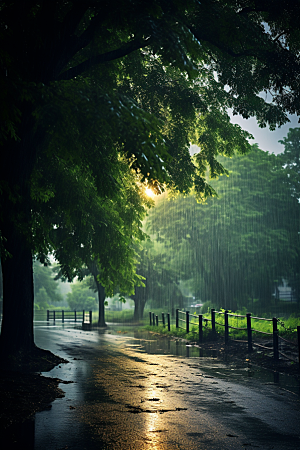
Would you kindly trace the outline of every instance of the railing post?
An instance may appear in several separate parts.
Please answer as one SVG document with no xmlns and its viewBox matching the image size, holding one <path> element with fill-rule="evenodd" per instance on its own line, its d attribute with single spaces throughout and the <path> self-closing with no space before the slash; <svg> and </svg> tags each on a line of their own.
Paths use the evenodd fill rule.
<svg viewBox="0 0 300 450">
<path fill-rule="evenodd" d="M 170 315 L 171 314 L 167 313 L 167 317 L 168 331 L 170 331 Z"/>
<path fill-rule="evenodd" d="M 64 310 L 62 310 L 62 323 L 64 323 Z"/>
<path fill-rule="evenodd" d="M 189 311 L 186 311 L 186 332 L 188 335 L 189 331 Z"/>
<path fill-rule="evenodd" d="M 300 326 L 297 326 L 297 330 L 298 342 L 298 355 L 299 369 L 300 371 Z"/>
<path fill-rule="evenodd" d="M 76 310 L 74 310 L 74 315 L 75 323 L 77 319 L 76 314 Z"/>
<path fill-rule="evenodd" d="M 179 309 L 176 309 L 176 328 L 179 328 Z"/>
<path fill-rule="evenodd" d="M 47 310 L 47 321 L 49 321 L 49 310 Z"/>
<path fill-rule="evenodd" d="M 150 326 L 152 326 L 152 312 L 149 312 Z"/>
<path fill-rule="evenodd" d="M 228 318 L 228 310 L 225 310 L 224 315 L 225 332 L 225 345 L 228 345 L 229 343 L 229 335 Z"/>
<path fill-rule="evenodd" d="M 203 317 L 201 314 L 198 316 L 199 320 L 199 343 L 202 343 L 203 341 Z"/>
<path fill-rule="evenodd" d="M 273 323 L 273 344 L 274 360 L 276 360 L 276 362 L 279 358 L 278 339 L 278 333 L 277 322 L 277 318 L 274 318 L 272 319 Z"/>
<path fill-rule="evenodd" d="M 92 326 L 92 311 L 89 311 L 89 321 Z"/>
<path fill-rule="evenodd" d="M 211 316 L 212 332 L 214 336 L 215 334 L 215 310 L 213 307 L 211 310 Z"/>
<path fill-rule="evenodd" d="M 53 320 L 55 323 L 55 309 L 53 312 Z"/>
<path fill-rule="evenodd" d="M 82 315 L 83 319 L 82 317 L 82 323 L 86 322 L 85 321 L 85 310 L 83 310 L 83 317 Z"/>
<path fill-rule="evenodd" d="M 159 324 L 158 315 L 155 316 L 156 322 L 156 326 L 160 325 Z"/>
<path fill-rule="evenodd" d="M 249 313 L 246 314 L 247 322 L 247 329 L 248 347 L 248 351 L 250 354 L 253 350 L 252 345 L 252 336 L 251 319 L 251 314 Z"/>
<path fill-rule="evenodd" d="M 162 322 L 164 328 L 165 326 L 165 316 L 163 312 L 162 314 Z"/>
</svg>

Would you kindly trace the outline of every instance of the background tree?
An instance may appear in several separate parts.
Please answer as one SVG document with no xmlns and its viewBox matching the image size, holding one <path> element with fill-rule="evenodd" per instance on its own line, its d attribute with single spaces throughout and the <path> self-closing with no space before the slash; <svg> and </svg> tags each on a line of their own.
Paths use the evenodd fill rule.
<svg viewBox="0 0 300 450">
<path fill-rule="evenodd" d="M 90 280 L 91 279 L 87 278 L 81 282 L 77 281 L 71 284 L 71 291 L 67 295 L 67 301 L 69 306 L 71 310 L 80 310 L 93 311 L 97 310 L 97 305 L 96 296 L 94 292 L 90 288 Z"/>
<path fill-rule="evenodd" d="M 146 240 L 141 243 L 138 250 L 139 260 L 137 267 L 137 273 L 143 277 L 142 285 L 135 287 L 134 293 L 130 296 L 134 301 L 135 305 L 134 316 L 134 321 L 137 322 L 142 319 L 146 303 L 151 301 L 152 307 L 161 307 L 167 304 L 171 311 L 175 310 L 173 305 L 182 304 L 182 295 L 179 289 L 177 279 L 177 274 L 170 265 L 168 255 L 164 248 L 156 242 L 151 240 Z"/>
<path fill-rule="evenodd" d="M 201 298 L 202 302 L 208 300 L 218 307 L 224 307 L 228 309 L 236 309 L 244 306 L 252 308 L 254 299 L 260 301 L 256 307 L 267 308 L 272 298 L 276 281 L 289 276 L 297 265 L 297 255 L 299 251 L 299 239 L 298 232 L 300 220 L 300 212 L 299 203 L 291 195 L 284 178 L 280 158 L 266 153 L 253 146 L 251 153 L 242 157 L 235 156 L 227 163 L 231 176 L 221 178 L 213 184 L 219 194 L 219 198 L 208 199 L 206 204 L 198 204 L 193 196 L 175 198 L 170 200 L 162 199 L 150 213 L 149 222 L 154 234 L 157 229 L 156 239 L 164 240 L 171 251 L 176 250 L 177 265 L 180 269 L 180 279 L 192 278 L 194 285 L 194 294 Z"/>
<path fill-rule="evenodd" d="M 35 261 L 33 265 L 34 281 L 34 298 L 35 306 L 39 309 L 48 309 L 50 304 L 63 301 L 63 299 L 59 291 L 59 283 L 55 280 L 55 276 L 49 266 L 45 266 L 41 265 L 38 261 Z"/>
<path fill-rule="evenodd" d="M 300 197 L 300 128 L 291 129 L 290 127 L 287 137 L 283 138 L 280 142 L 285 148 L 284 152 L 279 157 L 281 166 L 284 170 L 284 181 L 290 190 L 292 196 L 299 201 Z M 295 258 L 296 262 L 293 267 L 292 272 L 288 274 L 287 279 L 295 294 L 296 298 L 300 299 L 300 274 L 299 270 L 300 264 L 300 255 L 299 246 L 295 248 L 296 253 Z M 300 223 L 298 223 L 298 243 L 299 239 Z"/>
</svg>

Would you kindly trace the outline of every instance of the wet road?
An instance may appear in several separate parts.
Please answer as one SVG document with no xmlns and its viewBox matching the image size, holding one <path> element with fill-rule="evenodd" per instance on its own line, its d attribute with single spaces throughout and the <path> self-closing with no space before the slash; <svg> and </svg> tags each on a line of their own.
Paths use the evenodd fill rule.
<svg viewBox="0 0 300 450">
<path fill-rule="evenodd" d="M 159 349 L 156 342 L 134 339 L 125 334 L 100 334 L 96 331 L 88 332 L 66 328 L 37 326 L 36 331 L 36 344 L 69 360 L 69 364 L 63 364 L 44 375 L 50 375 L 72 383 L 59 385 L 65 392 L 65 398 L 55 400 L 50 410 L 37 413 L 35 418 L 33 448 L 37 450 L 56 450 L 60 449 L 85 450 L 104 449 L 179 450 L 209 449 L 220 450 L 256 448 L 265 449 L 300 449 L 300 404 L 299 387 L 275 382 L 265 374 L 257 374 L 253 368 L 234 367 L 210 357 L 192 357 L 194 349 L 183 349 L 191 356 L 178 356 L 182 351 L 179 347 L 171 348 L 175 343 L 163 343 L 168 347 Z"/>
</svg>

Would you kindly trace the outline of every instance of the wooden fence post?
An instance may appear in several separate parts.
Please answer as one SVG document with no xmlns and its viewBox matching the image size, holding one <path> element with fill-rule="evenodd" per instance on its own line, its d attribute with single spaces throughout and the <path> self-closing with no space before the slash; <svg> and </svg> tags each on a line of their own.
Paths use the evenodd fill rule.
<svg viewBox="0 0 300 450">
<path fill-rule="evenodd" d="M 247 322 L 247 328 L 248 346 L 248 351 L 250 354 L 253 350 L 252 345 L 252 336 L 251 319 L 251 314 L 249 313 L 246 314 Z"/>
<path fill-rule="evenodd" d="M 49 321 L 49 310 L 47 310 L 47 321 Z"/>
<path fill-rule="evenodd" d="M 228 345 L 229 343 L 229 335 L 228 318 L 228 310 L 225 310 L 224 315 L 225 332 L 225 345 Z"/>
<path fill-rule="evenodd" d="M 53 320 L 55 323 L 55 309 L 53 312 Z"/>
<path fill-rule="evenodd" d="M 189 331 L 189 311 L 186 311 L 186 332 L 188 335 Z"/>
<path fill-rule="evenodd" d="M 198 316 L 199 320 L 199 343 L 202 343 L 203 341 L 203 317 L 201 314 Z"/>
<path fill-rule="evenodd" d="M 170 315 L 171 314 L 167 313 L 167 317 L 168 331 L 170 331 Z"/>
<path fill-rule="evenodd" d="M 162 322 L 164 328 L 165 326 L 165 316 L 163 312 L 162 314 Z"/>
<path fill-rule="evenodd" d="M 82 315 L 83 319 L 82 317 L 82 323 L 86 322 L 85 321 L 85 310 L 83 310 L 83 317 Z"/>
<path fill-rule="evenodd" d="M 176 309 L 176 328 L 179 328 L 179 309 Z"/>
<path fill-rule="evenodd" d="M 155 316 L 156 322 L 156 326 L 160 325 L 159 324 L 158 315 Z"/>
<path fill-rule="evenodd" d="M 278 333 L 277 322 L 277 318 L 274 318 L 272 319 L 273 323 L 273 344 L 274 360 L 276 360 L 276 362 L 279 358 L 278 339 Z"/>
<path fill-rule="evenodd" d="M 152 323 L 154 327 L 155 325 L 155 315 L 156 314 L 152 313 Z"/>
<path fill-rule="evenodd" d="M 62 323 L 64 323 L 64 310 L 62 310 Z"/>
<path fill-rule="evenodd" d="M 152 312 L 149 312 L 150 326 L 152 326 Z"/>
<path fill-rule="evenodd" d="M 215 308 L 211 309 L 211 315 L 212 331 L 213 335 L 215 335 L 215 309 L 213 309 Z"/>
<path fill-rule="evenodd" d="M 92 311 L 89 311 L 89 319 L 91 326 L 92 324 Z"/>
<path fill-rule="evenodd" d="M 74 310 L 74 315 L 75 323 L 77 318 L 76 315 L 76 310 Z"/>
</svg>

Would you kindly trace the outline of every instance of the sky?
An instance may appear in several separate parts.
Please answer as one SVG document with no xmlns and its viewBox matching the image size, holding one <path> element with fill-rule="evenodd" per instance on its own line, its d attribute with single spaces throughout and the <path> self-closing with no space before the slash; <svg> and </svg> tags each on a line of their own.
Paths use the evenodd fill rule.
<svg viewBox="0 0 300 450">
<path fill-rule="evenodd" d="M 244 119 L 240 116 L 231 116 L 232 123 L 237 123 L 244 129 L 252 134 L 255 140 L 250 140 L 251 144 L 257 143 L 260 149 L 272 153 L 278 154 L 284 151 L 284 146 L 277 142 L 282 138 L 287 136 L 289 128 L 293 128 L 300 127 L 297 115 L 292 115 L 294 116 L 289 116 L 290 121 L 281 127 L 276 129 L 275 131 L 271 131 L 267 128 L 259 128 L 257 124 L 256 118 Z"/>
</svg>

